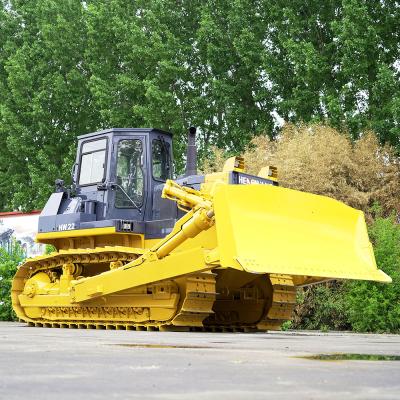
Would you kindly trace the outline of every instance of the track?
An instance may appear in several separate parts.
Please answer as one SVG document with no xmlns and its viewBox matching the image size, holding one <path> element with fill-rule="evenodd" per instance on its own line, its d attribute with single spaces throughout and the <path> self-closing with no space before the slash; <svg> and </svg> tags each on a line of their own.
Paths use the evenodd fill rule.
<svg viewBox="0 0 400 400">
<path fill-rule="evenodd" d="M 19 267 L 12 284 L 12 297 L 13 305 L 19 319 L 35 326 L 74 328 L 143 330 L 183 330 L 234 331 L 277 330 L 285 320 L 290 319 L 295 303 L 295 288 L 290 276 L 276 275 L 264 277 L 261 289 L 243 288 L 244 297 L 235 302 L 230 302 L 231 314 L 222 313 L 220 305 L 224 300 L 216 291 L 218 275 L 209 271 L 190 275 L 172 280 L 158 282 L 83 303 L 73 303 L 67 293 L 62 297 L 68 299 L 67 303 L 59 305 L 61 296 L 50 299 L 52 289 L 41 292 L 34 280 L 27 281 L 39 273 L 46 274 L 45 278 L 49 280 L 49 287 L 61 286 L 63 267 L 72 266 L 85 276 L 90 276 L 134 260 L 142 254 L 144 250 L 125 247 L 110 247 L 91 249 L 69 249 L 30 259 Z M 239 315 L 251 314 L 258 315 L 251 320 L 245 320 Z M 234 308 L 246 306 L 245 314 Z M 80 279 L 81 275 L 73 278 Z M 264 292 L 261 296 L 257 292 Z"/>
</svg>

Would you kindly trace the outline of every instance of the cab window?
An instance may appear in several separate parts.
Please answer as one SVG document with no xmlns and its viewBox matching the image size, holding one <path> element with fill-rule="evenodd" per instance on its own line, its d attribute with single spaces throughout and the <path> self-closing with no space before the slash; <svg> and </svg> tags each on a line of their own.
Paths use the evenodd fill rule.
<svg viewBox="0 0 400 400">
<path fill-rule="evenodd" d="M 172 171 L 170 155 L 170 144 L 161 139 L 156 139 L 152 141 L 152 171 L 154 179 L 165 181 L 172 178 Z"/>
<path fill-rule="evenodd" d="M 144 177 L 142 165 L 142 156 L 143 152 L 142 141 L 137 139 L 119 140 L 117 150 L 117 179 L 116 198 L 115 205 L 119 208 L 135 208 L 140 206 L 143 204 L 144 194 Z"/>
<path fill-rule="evenodd" d="M 106 150 L 107 144 L 107 139 L 106 138 L 98 140 L 83 143 L 82 147 L 82 151 L 80 167 L 79 185 L 87 185 L 99 183 L 103 181 L 105 173 Z"/>
</svg>

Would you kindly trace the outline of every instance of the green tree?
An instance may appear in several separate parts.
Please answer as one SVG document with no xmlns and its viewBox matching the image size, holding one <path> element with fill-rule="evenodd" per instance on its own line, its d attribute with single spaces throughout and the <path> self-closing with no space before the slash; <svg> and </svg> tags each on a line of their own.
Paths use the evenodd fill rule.
<svg viewBox="0 0 400 400">
<path fill-rule="evenodd" d="M 0 4 L 0 95 L 0 127 L 2 120 L 2 116 L 5 112 L 5 100 L 6 96 L 10 96 L 7 85 L 7 73 L 5 66 L 8 58 L 15 50 L 18 40 L 13 40 L 10 38 L 16 37 L 17 27 L 16 19 L 12 17 L 6 9 L 6 1 L 1 1 Z M 10 163 L 13 157 L 7 148 L 7 141 L 8 131 L 0 130 L 0 147 L 2 150 L 0 160 L 0 209 L 10 208 L 10 196 L 12 196 L 13 192 L 10 188 L 9 179 L 11 170 L 10 167 Z"/>
<path fill-rule="evenodd" d="M 125 0 L 31 0 L 2 0 L 0 4 L 0 88 L 2 95 L 0 99 L 0 208 L 5 209 L 42 207 L 57 177 L 69 179 L 76 135 L 111 126 L 153 126 L 175 132 L 175 157 L 178 170 L 182 170 L 186 129 L 191 125 L 199 126 L 199 155 L 205 159 L 212 144 L 238 154 L 253 136 L 263 134 L 273 137 L 279 133 L 279 116 L 290 123 L 324 121 L 356 138 L 369 129 L 375 129 L 381 142 L 389 142 L 399 148 L 400 104 L 400 50 L 398 46 L 400 27 L 400 9 L 396 0 L 335 0 L 324 2 L 317 1 L 217 0 L 162 0 L 129 2 Z"/>
<path fill-rule="evenodd" d="M 264 40 L 266 45 L 264 68 L 276 101 L 276 110 L 285 120 L 294 122 L 327 120 L 330 124 L 342 130 L 348 130 L 355 139 L 366 129 L 374 127 L 382 141 L 398 146 L 398 98 L 399 67 L 396 63 L 399 58 L 399 49 L 397 45 L 399 39 L 400 11 L 395 1 L 382 1 L 349 0 L 322 2 L 311 0 L 306 2 L 298 0 L 293 2 L 278 1 L 269 7 L 266 0 L 263 7 L 268 23 L 268 32 Z"/>
<path fill-rule="evenodd" d="M 27 209 L 43 206 L 56 177 L 68 178 L 73 159 L 75 136 L 96 128 L 97 120 L 93 111 L 87 85 L 88 73 L 82 57 L 86 41 L 86 31 L 81 2 L 77 0 L 69 0 L 61 2 L 50 0 L 36 0 L 34 1 L 11 1 L 9 15 L 13 16 L 17 26 L 14 36 L 9 37 L 7 46 L 13 48 L 3 65 L 6 76 L 6 88 L 8 95 L 2 98 L 0 112 L 0 135 L 3 139 L 6 153 L 0 173 L 0 192 L 8 194 L 4 208 L 14 209 L 20 207 Z"/>
</svg>

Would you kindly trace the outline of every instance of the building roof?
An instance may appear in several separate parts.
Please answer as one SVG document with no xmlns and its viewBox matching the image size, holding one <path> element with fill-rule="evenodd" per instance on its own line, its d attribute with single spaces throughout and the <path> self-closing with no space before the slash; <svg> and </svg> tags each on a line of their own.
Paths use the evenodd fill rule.
<svg viewBox="0 0 400 400">
<path fill-rule="evenodd" d="M 33 210 L 33 211 L 25 213 L 20 211 L 6 212 L 0 212 L 0 218 L 5 218 L 23 216 L 36 215 L 41 213 L 41 210 Z"/>
</svg>

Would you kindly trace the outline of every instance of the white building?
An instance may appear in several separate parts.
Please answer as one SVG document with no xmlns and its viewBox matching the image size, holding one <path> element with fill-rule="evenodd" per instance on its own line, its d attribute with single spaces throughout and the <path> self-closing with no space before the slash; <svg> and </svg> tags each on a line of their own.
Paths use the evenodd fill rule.
<svg viewBox="0 0 400 400">
<path fill-rule="evenodd" d="M 38 211 L 33 211 L 29 213 L 15 212 L 4 212 L 0 213 L 0 247 L 2 247 L 8 251 L 10 251 L 12 244 L 14 240 L 20 243 L 20 244 L 24 250 L 27 257 L 33 257 L 44 253 L 45 249 L 45 245 L 34 242 L 38 227 L 38 221 L 40 210 Z"/>
</svg>

